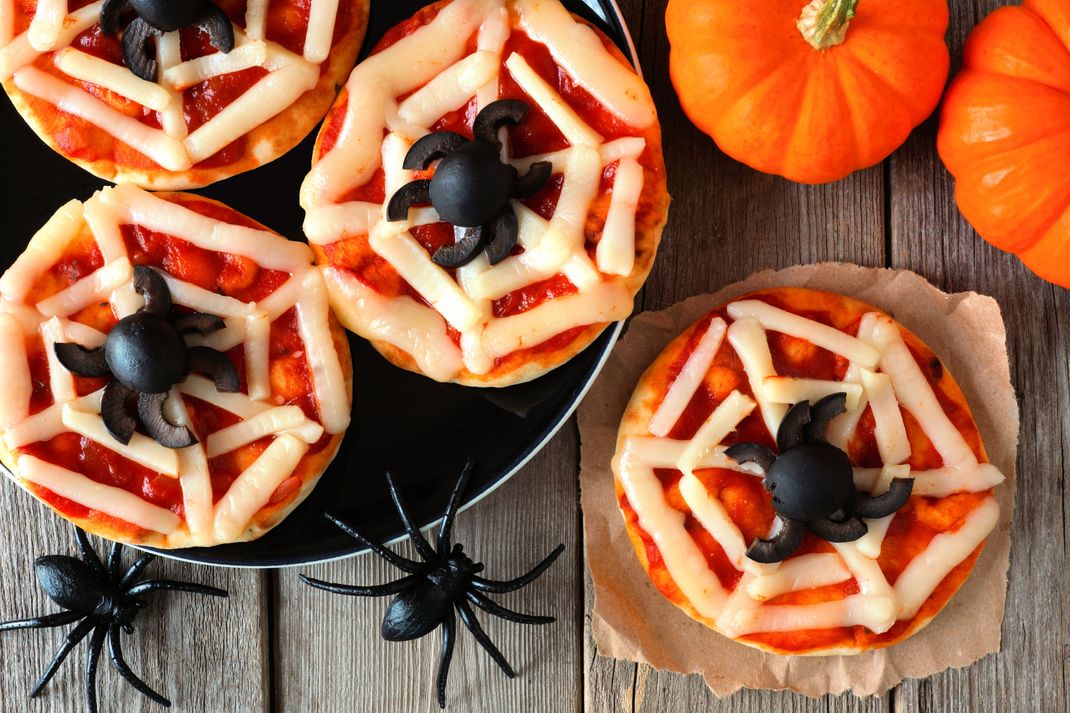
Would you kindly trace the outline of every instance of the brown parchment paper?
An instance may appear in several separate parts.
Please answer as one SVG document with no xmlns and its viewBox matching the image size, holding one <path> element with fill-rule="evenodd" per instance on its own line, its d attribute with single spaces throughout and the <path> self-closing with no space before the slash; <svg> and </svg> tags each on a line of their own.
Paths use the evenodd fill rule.
<svg viewBox="0 0 1070 713">
<path fill-rule="evenodd" d="M 789 689 L 811 696 L 850 690 L 861 696 L 881 694 L 905 678 L 921 678 L 952 667 L 963 667 L 1000 648 L 1009 555 L 1019 417 L 1009 371 L 1005 330 L 998 304 L 992 298 L 972 293 L 945 294 L 912 272 L 830 263 L 757 273 L 714 294 L 693 297 L 666 310 L 640 314 L 632 322 L 579 411 L 581 439 L 581 501 L 584 518 L 585 556 L 592 575 L 595 599 L 592 626 L 599 654 L 649 664 L 659 669 L 686 674 L 700 673 L 714 694 L 722 697 L 743 688 Z M 996 489 L 1002 515 L 970 577 L 941 613 L 922 631 L 895 646 L 852 656 L 784 656 L 766 653 L 730 640 L 694 621 L 664 598 L 651 583 L 632 550 L 615 498 L 611 465 L 619 422 L 638 378 L 672 339 L 710 309 L 749 291 L 778 286 L 810 287 L 850 295 L 886 311 L 927 343 L 950 370 L 969 401 L 991 462 L 1005 474 L 1007 481 Z"/>
</svg>

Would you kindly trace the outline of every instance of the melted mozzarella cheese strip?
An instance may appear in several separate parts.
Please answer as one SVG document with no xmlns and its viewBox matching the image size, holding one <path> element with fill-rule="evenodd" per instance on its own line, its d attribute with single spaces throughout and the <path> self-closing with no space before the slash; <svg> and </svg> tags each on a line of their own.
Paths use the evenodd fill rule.
<svg viewBox="0 0 1070 713">
<path fill-rule="evenodd" d="M 709 567 L 703 554 L 684 527 L 685 514 L 667 504 L 661 484 L 650 466 L 633 460 L 627 453 L 619 457 L 617 471 L 629 503 L 636 513 L 640 527 L 652 537 L 673 580 L 690 603 L 704 617 L 715 618 L 721 610 L 727 594 L 716 575 Z"/>
<path fill-rule="evenodd" d="M 217 541 L 232 541 L 238 538 L 256 513 L 266 505 L 277 488 L 290 477 L 307 450 L 309 445 L 289 434 L 284 434 L 274 440 L 253 463 L 239 476 L 216 506 L 214 528 Z"/>
<path fill-rule="evenodd" d="M 162 112 L 167 109 L 172 100 L 172 95 L 165 89 L 155 83 L 141 79 L 124 66 L 119 65 L 70 47 L 66 47 L 54 54 L 53 61 L 56 67 L 65 74 L 75 79 L 105 88 L 119 95 L 153 110 Z"/>
<path fill-rule="evenodd" d="M 162 86 L 171 96 L 172 100 L 166 109 L 160 115 L 161 126 L 167 135 L 179 141 L 184 140 L 188 135 L 188 126 L 185 118 L 183 98 L 181 92 Z M 162 33 L 156 42 L 158 83 L 162 82 L 170 69 L 182 63 L 181 42 L 181 31 Z"/>
<path fill-rule="evenodd" d="M 179 481 L 183 498 L 183 508 L 187 527 L 194 544 L 207 546 L 213 544 L 212 535 L 214 504 L 214 494 L 208 461 L 203 448 L 198 443 L 185 448 L 176 449 L 180 473 Z M 184 426 L 193 429 L 193 423 L 185 404 L 178 389 L 173 387 L 168 398 L 164 403 L 164 411 L 168 419 L 177 426 Z"/>
<path fill-rule="evenodd" d="M 894 588 L 899 604 L 898 618 L 906 619 L 913 617 L 947 574 L 970 555 L 994 529 L 999 517 L 999 505 L 994 497 L 989 497 L 974 510 L 958 530 L 939 534 L 934 537 L 924 551 L 910 562 L 897 579 Z"/>
<path fill-rule="evenodd" d="M 894 391 L 900 402 L 915 418 L 947 465 L 977 462 L 973 452 L 960 433 L 944 411 L 931 387 L 902 338 L 898 328 L 890 318 L 877 314 L 874 319 L 873 336 L 882 353 L 881 360 L 882 370 L 890 377 Z"/>
<path fill-rule="evenodd" d="M 176 91 L 181 91 L 217 76 L 228 74 L 263 65 L 267 62 L 267 45 L 263 41 L 255 40 L 236 47 L 229 53 L 217 52 L 187 60 L 166 69 L 162 74 L 163 81 Z"/>
<path fill-rule="evenodd" d="M 371 232 L 369 244 L 376 253 L 392 264 L 400 276 L 430 304 L 456 329 L 463 332 L 475 326 L 482 318 L 482 313 L 458 285 L 447 271 L 434 263 L 425 249 L 405 230 L 400 231 L 387 223 L 381 223 Z"/>
<path fill-rule="evenodd" d="M 764 329 L 781 333 L 808 341 L 815 345 L 839 355 L 866 368 L 875 368 L 880 358 L 880 353 L 873 347 L 832 327 L 806 318 L 773 306 L 758 300 L 744 300 L 731 303 L 728 307 L 728 313 L 734 319 L 738 320 L 744 317 L 753 317 L 759 321 Z"/>
<path fill-rule="evenodd" d="M 639 436 L 629 436 L 623 440 L 620 450 L 634 460 L 641 461 L 655 468 L 674 468 L 690 441 L 663 438 Z M 718 468 L 746 473 L 760 477 L 762 473 L 754 463 L 740 464 L 724 455 L 725 448 L 719 446 L 704 454 L 694 469 Z"/>
<path fill-rule="evenodd" d="M 763 397 L 771 403 L 790 404 L 808 401 L 812 404 L 827 396 L 843 392 L 846 396 L 846 408 L 851 409 L 856 407 L 862 397 L 862 389 L 860 385 L 841 381 L 775 376 L 765 377 L 762 381 Z"/>
<path fill-rule="evenodd" d="M 101 192 L 101 199 L 113 206 L 125 221 L 184 240 L 206 250 L 237 255 L 251 259 L 261 267 L 289 272 L 309 267 L 314 257 L 307 245 L 292 241 L 279 241 L 276 235 L 267 231 L 236 225 L 204 216 L 192 210 L 158 197 L 131 184 L 120 184 Z M 265 250 L 265 241 L 270 241 L 270 250 Z"/>
<path fill-rule="evenodd" d="M 132 436 L 128 445 L 123 445 L 110 434 L 99 414 L 80 411 L 73 408 L 70 404 L 65 404 L 61 412 L 62 423 L 67 429 L 85 437 L 123 457 L 169 477 L 177 478 L 179 473 L 178 459 L 175 450 L 163 446 L 136 431 Z"/>
<path fill-rule="evenodd" d="M 309 11 L 309 18 L 306 32 L 303 55 L 307 61 L 318 65 L 326 60 L 331 50 L 332 46 L 339 0 L 311 0 Z"/>
<path fill-rule="evenodd" d="M 300 406 L 287 405 L 271 408 L 208 435 L 205 446 L 207 457 L 213 458 L 235 450 L 270 435 L 286 432 L 290 432 L 297 438 L 307 443 L 313 443 L 319 439 L 323 432 L 322 427 L 308 420 Z"/>
<path fill-rule="evenodd" d="M 382 215 L 382 205 L 359 201 L 352 201 L 338 204 L 319 206 L 308 211 L 303 224 L 303 230 L 311 244 L 326 245 L 354 236 L 367 234 L 371 227 Z"/>
<path fill-rule="evenodd" d="M 63 254 L 70 243 L 80 232 L 85 223 L 83 215 L 83 204 L 76 200 L 71 200 L 61 207 L 31 238 L 25 249 L 0 278 L 0 294 L 4 299 L 19 303 L 25 299 L 39 276 L 55 263 L 58 255 Z"/>
<path fill-rule="evenodd" d="M 133 278 L 133 269 L 128 259 L 124 257 L 104 266 L 37 304 L 37 309 L 47 317 L 66 317 L 99 302 L 107 301 L 110 294 L 122 284 Z"/>
<path fill-rule="evenodd" d="M 29 43 L 36 50 L 43 53 L 54 49 L 61 36 L 64 23 L 68 13 L 68 7 L 67 0 L 37 0 L 32 19 L 27 32 Z"/>
<path fill-rule="evenodd" d="M 555 60 L 575 81 L 626 124 L 638 128 L 643 128 L 653 125 L 657 119 L 653 100 L 645 83 L 634 71 L 607 52 L 600 38 L 587 26 L 576 21 L 560 3 L 537 0 L 518 0 L 515 6 L 519 14 L 521 26 L 532 39 L 547 46 Z"/>
<path fill-rule="evenodd" d="M 3 435 L 3 440 L 6 447 L 11 450 L 37 442 L 48 441 L 65 431 L 62 421 L 62 410 L 66 404 L 54 403 L 45 409 L 25 418 L 16 424 L 5 429 Z"/>
<path fill-rule="evenodd" d="M 197 312 L 202 312 L 222 317 L 241 318 L 247 318 L 255 309 L 251 303 L 243 303 L 231 297 L 207 290 L 194 284 L 178 280 L 167 274 L 161 273 L 168 286 L 173 302 L 192 309 Z"/>
<path fill-rule="evenodd" d="M 93 195 L 84 205 L 84 220 L 88 226 L 105 264 L 127 257 L 126 245 L 120 228 L 121 218 L 110 205 L 102 201 L 99 192 Z"/>
<path fill-rule="evenodd" d="M 224 108 L 209 121 L 191 133 L 183 142 L 194 164 L 207 159 L 231 143 L 282 112 L 289 107 L 306 92 L 314 88 L 319 81 L 319 66 L 296 62 L 269 73 Z"/>
<path fill-rule="evenodd" d="M 993 465 L 986 463 L 968 463 L 957 466 L 948 466 L 931 470 L 913 470 L 908 475 L 914 479 L 912 495 L 942 498 L 958 492 L 983 492 L 997 486 L 1005 480 L 1004 475 Z M 854 480 L 857 488 L 867 491 L 872 491 L 876 482 L 881 476 L 882 468 L 854 468 Z"/>
<path fill-rule="evenodd" d="M 484 51 L 478 51 L 469 55 L 438 75 L 403 101 L 399 106 L 398 115 L 401 120 L 416 126 L 429 126 L 441 117 L 466 105 L 477 90 L 497 75 L 499 63 L 497 54 Z"/>
<path fill-rule="evenodd" d="M 512 53 L 504 63 L 518 85 L 526 92 L 559 129 L 572 146 L 597 146 L 603 143 L 603 137 L 586 123 L 572 108 L 528 63 L 519 53 Z"/>
<path fill-rule="evenodd" d="M 706 454 L 710 452 L 738 427 L 739 423 L 751 413 L 756 406 L 755 402 L 738 391 L 732 391 L 714 410 L 693 437 L 676 463 L 677 468 L 686 475 L 692 473 Z"/>
<path fill-rule="evenodd" d="M 728 635 L 735 638 L 749 634 L 835 628 L 862 625 L 876 633 L 891 616 L 894 622 L 896 606 L 894 600 L 888 597 L 853 595 L 842 599 L 801 606 L 791 605 L 766 605 L 740 611 L 734 617 L 718 619 L 718 625 Z"/>
<path fill-rule="evenodd" d="M 261 40 L 265 39 L 265 32 L 268 7 L 270 0 L 248 0 L 246 5 L 245 28 L 245 32 L 248 37 L 254 40 Z"/>
<path fill-rule="evenodd" d="M 249 399 L 264 400 L 270 397 L 271 393 L 269 366 L 270 333 L 271 323 L 268 314 L 261 309 L 246 317 L 246 325 L 244 351 Z"/>
<path fill-rule="evenodd" d="M 302 283 L 302 293 L 296 304 L 299 330 L 305 346 L 306 357 L 310 370 L 320 418 L 327 432 L 333 434 L 340 433 L 348 427 L 351 417 L 350 390 L 343 372 L 331 329 L 329 300 L 324 283 L 319 272 L 313 269 L 308 271 Z"/>
<path fill-rule="evenodd" d="M 42 54 L 31 45 L 28 31 L 14 38 L 0 49 L 0 81 L 7 81 L 17 70 L 34 62 Z M 52 46 L 70 45 L 78 35 L 98 23 L 103 0 L 98 0 L 69 14 L 66 19 L 58 36 Z"/>
<path fill-rule="evenodd" d="M 752 578 L 742 587 L 750 598 L 759 602 L 764 602 L 786 593 L 836 584 L 851 579 L 852 575 L 838 555 L 831 553 L 813 553 L 796 556 L 783 562 L 771 572 Z"/>
<path fill-rule="evenodd" d="M 0 312 L 0 372 L 3 376 L 0 386 L 0 425 L 6 429 L 18 424 L 27 418 L 33 389 L 33 381 L 29 366 L 26 347 L 26 338 L 19 320 L 9 313 Z"/>
<path fill-rule="evenodd" d="M 768 565 L 763 565 L 747 558 L 747 546 L 742 534 L 719 499 L 711 497 L 702 482 L 692 473 L 686 473 L 679 482 L 680 492 L 693 515 L 712 537 L 719 543 L 725 554 L 737 569 L 759 573 L 769 569 Z"/>
<path fill-rule="evenodd" d="M 191 167 L 193 163 L 182 144 L 162 131 L 146 125 L 136 119 L 120 112 L 82 89 L 31 66 L 27 66 L 15 71 L 13 78 L 15 86 L 23 92 L 55 105 L 59 111 L 78 117 L 100 128 L 170 171 L 182 171 Z"/>
<path fill-rule="evenodd" d="M 708 371 L 723 342 L 727 327 L 723 319 L 714 316 L 710 322 L 705 332 L 669 387 L 662 401 L 652 416 L 648 428 L 651 434 L 661 437 L 668 435 L 703 382 Z"/>
<path fill-rule="evenodd" d="M 900 463 L 910 458 L 911 450 L 909 439 L 899 406 L 894 393 L 891 380 L 886 374 L 862 370 L 861 377 L 868 401 L 871 407 L 875 422 L 875 436 L 882 462 L 887 465 Z"/>
<path fill-rule="evenodd" d="M 769 401 L 765 396 L 764 385 L 765 379 L 776 375 L 765 331 L 756 318 L 744 317 L 735 320 L 729 327 L 727 333 L 730 344 L 742 362 L 752 391 L 760 407 L 763 418 L 770 433 L 775 435 L 787 410 L 786 405 Z"/>
<path fill-rule="evenodd" d="M 601 237 L 596 248 L 596 254 L 599 270 L 605 273 L 625 276 L 630 275 L 634 267 L 635 257 L 635 241 L 636 213 L 644 182 L 644 173 L 639 163 L 632 159 L 622 159 L 617 168 L 610 205 Z"/>
<path fill-rule="evenodd" d="M 884 539 L 891 522 L 894 518 L 894 514 L 878 519 L 863 519 L 868 531 L 854 543 L 860 553 L 875 560 L 880 556 Z"/>
<path fill-rule="evenodd" d="M 77 398 L 77 393 L 73 374 L 61 364 L 55 352 L 56 344 L 66 342 L 67 338 L 62 324 L 58 318 L 54 317 L 42 324 L 40 331 L 46 358 L 48 363 L 50 388 L 55 402 L 62 403 L 70 402 Z"/>
<path fill-rule="evenodd" d="M 136 495 L 119 488 L 98 483 L 80 474 L 46 462 L 29 455 L 21 455 L 17 462 L 19 477 L 46 489 L 61 497 L 77 502 L 88 508 L 126 521 L 148 530 L 168 534 L 176 530 L 182 521 L 174 513 L 146 502 Z"/>
<path fill-rule="evenodd" d="M 213 381 L 199 375 L 191 374 L 178 388 L 181 393 L 193 397 L 234 414 L 244 419 L 250 418 L 270 408 L 267 404 L 250 400 L 245 394 L 221 392 L 216 389 Z"/>
<path fill-rule="evenodd" d="M 625 159 L 638 160 L 645 150 L 646 140 L 640 137 L 623 137 L 603 144 L 599 147 L 599 152 L 603 166 L 608 166 L 615 162 Z M 555 166 L 559 165 L 567 159 L 571 152 L 571 147 L 559 151 L 523 157 L 508 157 L 509 163 L 515 167 L 520 174 L 526 173 L 534 163 L 549 162 Z"/>
<path fill-rule="evenodd" d="M 14 0 L 0 0 L 0 47 L 8 45 L 14 37 Z"/>
</svg>

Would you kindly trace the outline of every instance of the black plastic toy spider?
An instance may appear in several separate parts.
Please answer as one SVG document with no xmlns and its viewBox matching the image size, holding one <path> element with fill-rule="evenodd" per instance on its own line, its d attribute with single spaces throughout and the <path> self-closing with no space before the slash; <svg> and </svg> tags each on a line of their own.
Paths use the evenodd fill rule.
<svg viewBox="0 0 1070 713">
<path fill-rule="evenodd" d="M 470 605 L 512 622 L 524 624 L 546 624 L 556 620 L 552 617 L 526 615 L 504 608 L 484 595 L 515 591 L 531 583 L 547 570 L 565 548 L 562 543 L 528 573 L 513 580 L 499 581 L 478 576 L 485 566 L 465 556 L 461 544 L 451 545 L 451 527 L 473 467 L 470 462 L 464 469 L 452 493 L 438 531 L 437 547 L 433 548 L 414 524 L 390 474 L 387 478 L 390 493 L 408 535 L 424 562 L 415 562 L 371 540 L 348 524 L 329 514 L 325 516 L 342 531 L 406 573 L 405 577 L 383 585 L 363 586 L 330 583 L 300 575 L 304 582 L 316 588 L 343 595 L 375 597 L 397 595 L 388 608 L 381 627 L 381 634 L 387 641 L 405 641 L 420 638 L 442 625 L 443 632 L 437 682 L 438 704 L 445 709 L 447 678 L 453 651 L 456 625 L 454 610 L 479 643 L 508 677 L 516 677 L 513 669 L 479 624 Z"/>
<path fill-rule="evenodd" d="M 101 30 L 105 35 L 113 36 L 120 32 L 123 15 L 129 10 L 136 14 L 123 31 L 122 42 L 123 57 L 126 65 L 136 76 L 147 81 L 157 82 L 157 66 L 154 43 L 163 33 L 192 27 L 196 27 L 206 32 L 213 47 L 225 53 L 230 52 L 234 46 L 234 33 L 230 20 L 220 8 L 208 0 L 106 0 L 101 8 L 100 21 Z"/>
<path fill-rule="evenodd" d="M 758 539 L 748 548 L 747 557 L 758 562 L 769 563 L 785 560 L 800 546 L 807 529 L 828 542 L 851 542 L 865 535 L 868 529 L 862 518 L 876 519 L 891 515 L 907 502 L 913 487 L 913 478 L 895 478 L 886 492 L 877 496 L 870 496 L 855 489 L 851 463 L 846 454 L 826 441 L 825 432 L 830 421 L 845 411 L 846 394 L 838 393 L 822 398 L 811 408 L 809 401 L 794 403 L 785 416 L 777 432 L 778 456 L 766 446 L 751 442 L 737 444 L 726 450 L 726 455 L 740 463 L 755 462 L 765 474 L 764 486 L 772 495 L 772 502 L 781 527 L 770 540 Z"/>
<path fill-rule="evenodd" d="M 137 266 L 134 272 L 134 289 L 145 298 L 145 306 L 137 312 L 122 319 L 109 331 L 104 346 L 89 350 L 75 343 L 56 343 L 54 349 L 57 358 L 66 369 L 82 377 L 114 377 L 105 388 L 101 404 L 101 414 L 108 431 L 121 443 L 128 444 L 138 422 L 129 412 L 128 403 L 136 395 L 136 410 L 144 427 L 157 442 L 166 447 L 181 448 L 197 443 L 197 439 L 187 426 L 175 426 L 164 416 L 163 407 L 172 386 L 183 381 L 190 372 L 205 373 L 213 379 L 218 390 L 224 392 L 237 392 L 240 384 L 236 367 L 223 353 L 208 347 L 188 347 L 183 334 L 196 333 L 206 335 L 223 328 L 225 324 L 218 316 L 200 313 L 173 314 L 169 288 L 161 276 L 152 268 Z"/>
<path fill-rule="evenodd" d="M 0 623 L 0 632 L 21 629 L 51 628 L 79 622 L 67 635 L 61 647 L 30 693 L 31 698 L 36 697 L 51 680 L 71 651 L 92 632 L 86 658 L 85 693 L 88 713 L 97 713 L 96 674 L 100 655 L 107 638 L 111 661 L 119 675 L 138 691 L 162 706 L 170 707 L 170 701 L 155 691 L 134 674 L 125 660 L 121 644 L 121 633 L 132 633 L 134 619 L 147 604 L 142 595 L 158 591 L 179 591 L 226 598 L 229 594 L 224 590 L 189 582 L 155 579 L 139 581 L 140 576 L 156 557 L 151 554 L 142 555 L 124 572 L 122 568 L 122 545 L 113 543 L 106 566 L 98 557 L 83 530 L 74 528 L 81 559 L 63 555 L 51 555 L 38 558 L 35 563 L 38 580 L 49 597 L 66 611 L 23 620 Z"/>
<path fill-rule="evenodd" d="M 387 204 L 387 216 L 390 221 L 405 220 L 412 205 L 430 203 L 443 221 L 453 224 L 456 242 L 438 249 L 431 257 L 441 267 L 454 268 L 465 265 L 485 250 L 490 263 L 495 264 L 509 256 L 518 239 L 518 220 L 509 200 L 533 196 L 544 187 L 552 175 L 552 163 L 545 161 L 534 163 L 525 175 L 519 177 L 516 168 L 500 160 L 502 147 L 498 134 L 502 125 L 520 125 L 529 110 L 527 104 L 519 100 L 500 100 L 487 105 L 474 119 L 472 140 L 454 132 L 440 131 L 424 136 L 411 146 L 402 165 L 405 170 L 426 170 L 435 160 L 440 160 L 431 179 L 414 180 L 398 189 Z"/>
</svg>

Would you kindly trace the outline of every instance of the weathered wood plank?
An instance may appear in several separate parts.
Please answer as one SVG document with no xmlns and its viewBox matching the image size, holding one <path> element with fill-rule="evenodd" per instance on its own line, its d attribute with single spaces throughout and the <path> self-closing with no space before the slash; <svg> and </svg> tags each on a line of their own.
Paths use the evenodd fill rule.
<svg viewBox="0 0 1070 713">
<path fill-rule="evenodd" d="M 267 713 L 267 632 L 268 622 L 263 573 L 192 566 L 162 559 L 153 564 L 146 576 L 201 582 L 229 590 L 231 598 L 224 600 L 177 593 L 150 594 L 150 606 L 136 621 L 134 634 L 123 637 L 124 651 L 131 667 L 150 685 L 174 701 L 174 712 Z M 41 554 L 75 554 L 72 528 L 6 478 L 0 484 L 0 540 L 3 544 L 0 570 L 0 621 L 37 615 L 59 609 L 40 590 L 33 571 L 33 559 Z M 0 635 L 0 713 L 82 713 L 85 709 L 84 689 L 85 643 L 75 650 L 45 691 L 34 701 L 25 697 L 56 652 L 69 626 L 61 630 L 8 632 Z M 104 656 L 97 676 L 101 712 L 157 713 L 161 708 L 123 683 Z M 107 547 L 100 539 L 92 539 L 103 557 Z M 128 562 L 135 556 L 127 550 Z"/>
<path fill-rule="evenodd" d="M 869 168 L 831 186 L 800 186 L 776 177 L 761 174 L 728 158 L 686 118 L 679 105 L 668 73 L 668 42 L 664 33 L 665 0 L 621 0 L 622 9 L 635 39 L 642 66 L 659 108 L 670 189 L 674 199 L 659 255 L 641 298 L 642 310 L 662 309 L 689 296 L 710 292 L 764 268 L 783 268 L 794 264 L 835 260 L 867 265 L 883 265 L 885 256 L 884 177 L 882 167 Z M 862 700 L 849 696 L 814 700 L 792 694 L 744 691 L 719 702 L 697 676 L 685 677 L 596 656 L 588 627 L 585 639 L 585 710 L 591 713 L 703 710 L 734 711 L 884 711 L 888 707 L 885 698 Z M 592 603 L 589 591 L 586 597 L 588 620 Z"/>
<path fill-rule="evenodd" d="M 448 688 L 448 701 L 467 712 L 542 711 L 557 713 L 580 710 L 580 550 L 577 534 L 576 478 L 578 457 L 575 429 L 570 423 L 530 464 L 497 491 L 458 517 L 454 536 L 471 556 L 486 563 L 486 576 L 505 579 L 522 574 L 561 541 L 568 547 L 557 563 L 536 583 L 517 593 L 496 597 L 502 604 L 516 610 L 556 616 L 559 622 L 542 627 L 525 627 L 480 614 L 480 622 L 518 672 L 512 682 L 503 675 L 467 631 L 460 627 Z M 410 643 L 389 643 L 377 636 L 387 601 L 338 597 L 305 587 L 293 571 L 282 571 L 278 582 L 280 608 L 276 652 L 278 711 L 355 710 L 367 713 L 438 711 L 434 689 L 440 641 L 438 633 Z M 359 558 L 303 569 L 309 576 L 351 583 L 377 583 L 398 578 L 397 570 L 368 555 Z M 416 557 L 407 545 L 401 551 Z"/>
<path fill-rule="evenodd" d="M 891 254 L 893 266 L 913 269 L 948 291 L 975 290 L 994 296 L 1002 307 L 1008 333 L 1012 377 L 1020 397 L 1022 444 L 1019 451 L 1017 500 L 1012 533 L 1012 552 L 1002 651 L 964 670 L 948 672 L 900 686 L 896 700 L 896 711 L 935 713 L 967 710 L 981 712 L 1070 710 L 1067 652 L 1070 648 L 1070 607 L 1065 594 L 1070 585 L 1067 511 L 1070 506 L 1064 482 L 1070 450 L 1064 435 L 1070 430 L 1070 388 L 1067 316 L 1070 311 L 1070 292 L 1038 280 L 1012 256 L 1000 252 L 981 240 L 960 215 L 953 200 L 953 181 L 935 153 L 936 120 L 929 121 L 891 161 Z M 953 2 L 949 42 L 956 67 L 966 35 L 987 12 L 1004 3 L 993 0 Z"/>
</svg>

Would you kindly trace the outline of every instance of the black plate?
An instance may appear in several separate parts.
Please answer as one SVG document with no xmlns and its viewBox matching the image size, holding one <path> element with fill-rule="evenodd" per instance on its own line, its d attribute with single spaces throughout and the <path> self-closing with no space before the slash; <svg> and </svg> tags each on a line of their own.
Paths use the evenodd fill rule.
<svg viewBox="0 0 1070 713">
<path fill-rule="evenodd" d="M 439 383 L 392 366 L 365 341 L 350 334 L 354 368 L 355 401 L 352 424 L 339 453 L 309 498 L 276 528 L 256 542 L 159 552 L 163 556 L 213 565 L 243 567 L 277 567 L 311 563 L 354 555 L 364 549 L 337 531 L 321 515 L 328 510 L 345 517 L 378 541 L 392 540 L 403 534 L 385 486 L 384 471 L 391 469 L 418 522 L 428 524 L 437 519 L 460 469 L 469 457 L 478 463 L 465 501 L 471 505 L 506 480 L 540 449 L 571 414 L 603 363 L 619 333 L 619 327 L 608 329 L 587 349 L 564 366 L 535 381 L 505 389 L 486 390 Z M 21 181 L 2 193 L 5 236 L 0 249 L 0 264 L 10 265 L 23 250 L 28 239 L 58 207 L 73 197 L 85 199 L 105 183 L 65 160 L 36 139 L 9 102 L 0 102 L 0 126 L 6 149 L 13 152 Z M 303 212 L 297 202 L 299 185 L 307 173 L 316 131 L 287 155 L 261 168 L 197 192 L 226 203 L 292 239 L 302 239 Z M 631 45 L 612 0 L 565 0 L 565 6 L 600 26 L 631 58 Z M 389 29 L 427 3 L 416 0 L 373 0 L 365 53 Z"/>
</svg>

